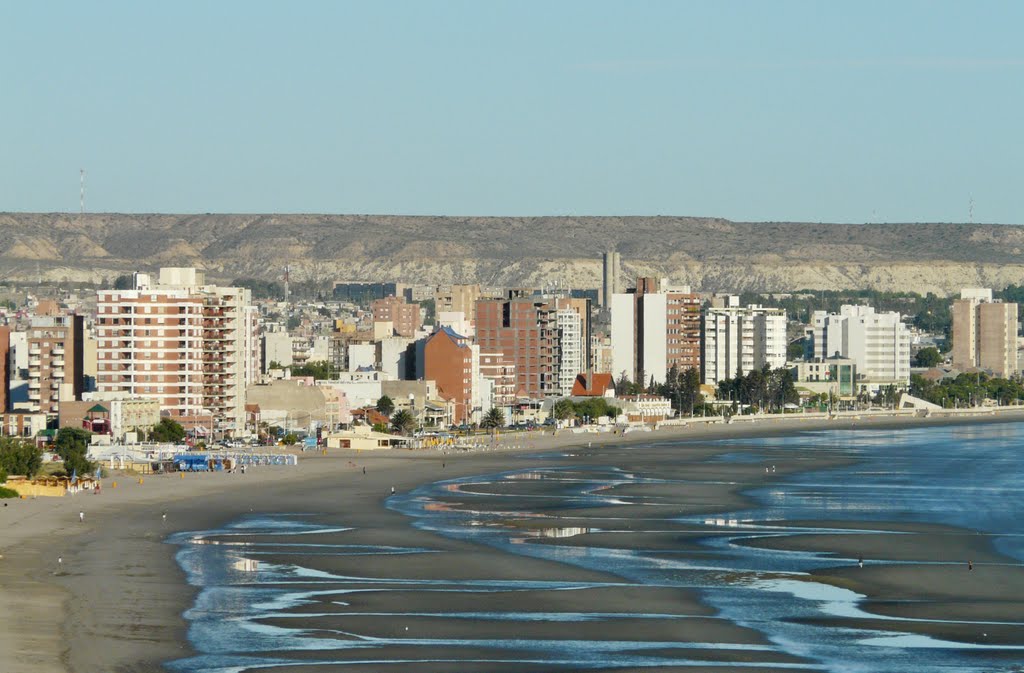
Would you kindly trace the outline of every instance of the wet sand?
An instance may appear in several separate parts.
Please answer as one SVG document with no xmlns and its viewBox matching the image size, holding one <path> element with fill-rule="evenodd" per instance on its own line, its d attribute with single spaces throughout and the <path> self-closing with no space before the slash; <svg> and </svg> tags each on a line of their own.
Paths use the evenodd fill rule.
<svg viewBox="0 0 1024 673">
<path fill-rule="evenodd" d="M 647 433 L 618 437 L 563 434 L 559 437 L 505 438 L 519 449 L 442 455 L 434 451 L 340 452 L 302 457 L 298 468 L 257 468 L 247 473 L 146 477 L 143 484 L 123 476 L 114 490 L 107 478 L 103 494 L 9 502 L 0 512 L 0 601 L 5 607 L 0 643 L 5 672 L 153 671 L 163 662 L 190 654 L 182 612 L 193 604 L 195 595 L 173 557 L 178 548 L 163 542 L 172 531 L 211 529 L 250 512 L 312 512 L 336 525 L 351 526 L 345 542 L 423 547 L 436 553 L 392 559 L 392 566 L 345 556 L 335 570 L 351 569 L 354 574 L 408 575 L 459 581 L 472 578 L 612 582 L 617 578 L 544 560 L 515 557 L 475 544 L 449 539 L 413 528 L 407 518 L 382 506 L 392 486 L 405 491 L 425 482 L 528 466 L 516 454 L 592 443 L 637 443 L 783 434 L 815 429 L 898 428 L 951 423 L 941 419 L 862 419 L 834 422 L 791 419 Z M 1021 605 L 1005 597 L 1024 597 L 1024 580 L 1018 568 L 992 564 L 1006 563 L 985 541 L 956 530 L 917 529 L 909 548 L 893 548 L 884 535 L 847 550 L 811 536 L 789 537 L 782 543 L 828 549 L 849 559 L 860 553 L 880 563 L 861 569 L 844 562 L 819 577 L 871 596 L 870 611 L 927 616 L 930 607 L 910 603 L 886 604 L 893 597 L 932 600 L 935 611 L 960 606 L 962 613 L 1021 614 Z M 766 474 L 760 465 L 704 463 L 705 458 L 723 451 L 697 442 L 682 444 L 677 455 L 706 479 L 721 474 L 721 487 L 694 489 L 680 502 L 668 493 L 666 507 L 695 512 L 712 512 L 742 504 L 741 491 L 762 485 L 789 472 L 824 468 L 829 460 L 803 455 L 799 461 L 777 459 L 779 472 Z M 680 590 L 672 595 L 670 615 L 686 617 L 687 628 L 675 639 L 708 642 L 763 643 L 761 634 L 714 618 L 693 593 Z M 596 601 L 622 613 L 654 599 L 624 592 L 617 596 L 574 594 L 570 599 L 589 609 Z M 634 529 L 632 544 L 678 549 L 701 531 L 646 534 Z M 882 566 L 887 557 L 914 560 L 939 558 L 939 551 L 951 566 Z M 603 636 L 639 635 L 643 628 L 616 623 Z M 1023 415 L 958 419 L 954 423 L 1023 420 Z M 552 508 L 546 515 L 571 525 L 573 513 Z M 429 599 L 408 594 L 402 609 L 413 610 Z M 972 572 L 953 564 L 968 554 L 979 563 Z M 486 666 L 468 667 L 449 665 L 436 670 L 488 670 Z M 605 512 L 588 512 L 588 519 L 618 514 L 612 506 Z M 1023 634 L 1000 631 L 1000 638 L 1024 640 Z M 630 545 L 629 531 L 623 531 L 617 544 Z M 431 628 L 465 628 L 435 621 Z M 587 460 L 582 450 L 565 462 Z M 970 641 L 974 634 L 942 634 Z M 78 510 L 86 511 L 85 523 L 78 523 Z M 775 653 L 758 652 L 760 662 Z M 432 670 L 426 665 L 401 670 Z M 492 670 L 517 670 L 496 664 Z M 671 630 L 672 619 L 658 628 Z M 602 637 L 599 624 L 591 637 Z M 384 670 L 379 663 L 365 670 Z M 739 662 L 728 670 L 744 670 Z"/>
</svg>

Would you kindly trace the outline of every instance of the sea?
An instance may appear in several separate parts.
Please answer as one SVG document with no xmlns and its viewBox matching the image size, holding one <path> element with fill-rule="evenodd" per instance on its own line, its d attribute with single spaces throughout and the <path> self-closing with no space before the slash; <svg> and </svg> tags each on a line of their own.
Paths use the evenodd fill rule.
<svg viewBox="0 0 1024 673">
<path fill-rule="evenodd" d="M 348 544 L 343 512 L 326 525 L 324 513 L 262 513 L 241 518 L 219 529 L 180 532 L 168 539 L 198 597 L 186 614 L 193 655 L 165 664 L 180 673 L 231 673 L 249 670 L 390 670 L 414 665 L 429 671 L 664 670 L 804 670 L 855 673 L 1024 671 L 1024 648 L 984 641 L 989 629 L 1020 629 L 1024 643 L 1024 620 L 988 619 L 984 614 L 956 624 L 980 636 L 961 642 L 928 635 L 929 629 L 863 626 L 865 620 L 886 621 L 853 589 L 819 581 L 814 571 L 841 566 L 910 563 L 826 552 L 795 551 L 755 542 L 800 535 L 903 535 L 892 524 L 949 526 L 983 537 L 1012 567 L 1024 561 L 1024 423 L 992 423 L 955 426 L 808 432 L 791 435 L 699 442 L 714 449 L 696 465 L 679 460 L 686 443 L 660 442 L 628 447 L 606 445 L 522 457 L 513 470 L 431 482 L 389 498 L 386 506 L 406 516 L 410 527 L 486 547 L 500 554 L 553 561 L 566 569 L 565 579 L 525 580 L 497 576 L 456 579 L 441 566 L 432 577 L 402 573 L 403 563 L 434 553 L 426 546 Z M 689 615 L 645 610 L 642 600 L 625 609 L 584 600 L 585 610 L 497 599 L 520 591 L 523 597 L 600 590 L 627 591 L 652 588 L 693 591 L 715 619 L 755 632 L 758 642 L 701 642 L 686 634 Z M 732 510 L 673 506 L 673 494 L 691 495 L 729 485 L 728 474 L 765 470 L 766 484 L 743 492 Z M 392 573 L 340 574 L 316 560 L 356 555 Z M 631 637 L 643 621 L 679 624 L 678 637 Z M 609 576 L 608 584 L 574 581 L 573 568 Z M 438 597 L 431 610 L 401 596 L 422 596 L 427 591 Z M 605 622 L 640 624 L 620 631 L 590 627 Z M 413 634 L 379 625 L 416 624 Z M 967 559 L 941 559 L 935 563 L 963 565 Z M 643 545 L 622 544 L 640 532 Z M 791 469 L 824 461 L 828 468 Z M 932 616 L 925 627 L 948 621 Z M 372 596 L 373 610 L 358 602 Z"/>
</svg>

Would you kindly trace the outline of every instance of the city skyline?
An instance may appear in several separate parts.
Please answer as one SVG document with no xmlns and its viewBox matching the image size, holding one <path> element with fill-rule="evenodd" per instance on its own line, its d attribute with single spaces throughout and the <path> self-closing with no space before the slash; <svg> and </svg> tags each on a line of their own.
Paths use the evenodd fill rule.
<svg viewBox="0 0 1024 673">
<path fill-rule="evenodd" d="M 1021 223 L 1015 149 L 1024 138 L 1015 118 L 1024 53 L 1013 31 L 1024 13 L 1016 3 L 859 3 L 856 7 L 807 2 L 698 4 L 555 3 L 308 3 L 297 9 L 266 3 L 195 3 L 142 7 L 115 2 L 97 6 L 16 4 L 0 9 L 2 71 L 11 104 L 1 120 L 6 135 L 0 171 L 0 211 L 78 212 L 80 170 L 86 170 L 85 209 L 90 212 L 289 212 L 457 215 L 716 215 L 737 221 Z"/>
</svg>

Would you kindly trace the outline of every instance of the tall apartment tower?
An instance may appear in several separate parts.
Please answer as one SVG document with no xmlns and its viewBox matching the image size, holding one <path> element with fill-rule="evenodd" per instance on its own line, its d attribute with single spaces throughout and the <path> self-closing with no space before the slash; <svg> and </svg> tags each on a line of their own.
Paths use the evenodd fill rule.
<svg viewBox="0 0 1024 673">
<path fill-rule="evenodd" d="M 701 370 L 701 298 L 687 286 L 670 287 L 666 279 L 638 278 L 636 288 L 626 293 L 612 295 L 611 310 L 612 377 L 619 378 L 624 372 L 631 380 L 645 385 L 653 379 L 657 383 L 663 383 L 669 370 L 674 366 L 678 371 Z"/>
<path fill-rule="evenodd" d="M 217 436 L 239 436 L 245 432 L 245 386 L 257 379 L 259 364 L 259 343 L 256 333 L 256 316 L 248 289 L 207 285 L 203 273 L 193 268 L 162 268 L 155 280 L 148 274 L 136 273 L 132 290 L 99 290 L 97 309 L 97 386 L 100 391 L 122 392 L 159 401 L 161 409 L 187 427 L 213 431 Z"/>
<path fill-rule="evenodd" d="M 620 253 L 613 251 L 608 251 L 603 254 L 603 272 L 602 295 L 602 302 L 605 307 L 610 307 L 613 295 L 618 292 L 618 285 L 620 265 Z"/>
<path fill-rule="evenodd" d="M 516 378 L 516 391 L 534 399 L 562 395 L 566 387 L 571 393 L 571 382 L 585 367 L 584 359 L 588 350 L 589 333 L 584 333 L 590 324 L 580 312 L 589 306 L 587 302 L 561 297 L 515 297 L 505 300 L 481 300 L 476 303 L 476 338 L 482 352 L 502 352 L 513 367 Z"/>
<path fill-rule="evenodd" d="M 716 385 L 724 380 L 747 374 L 766 365 L 774 369 L 785 366 L 787 352 L 786 317 L 783 309 L 765 308 L 757 305 L 739 307 L 739 297 L 731 296 L 724 302 L 724 306 L 708 308 L 703 317 L 703 381 L 707 384 Z"/>
<path fill-rule="evenodd" d="M 900 314 L 895 312 L 876 313 L 873 307 L 857 305 L 843 305 L 838 315 L 816 310 L 812 316 L 812 344 L 814 357 L 820 359 L 837 356 L 854 360 L 856 364 L 860 388 L 875 389 L 888 384 L 904 385 L 910 382 L 910 342 L 909 329 L 902 323 Z"/>
<path fill-rule="evenodd" d="M 1007 378 L 1018 372 L 1017 360 L 1018 304 L 993 301 L 991 289 L 970 288 L 961 290 L 961 298 L 952 304 L 952 354 L 953 366 L 961 369 L 978 368 L 991 370 L 996 377 Z"/>
<path fill-rule="evenodd" d="M 80 400 L 84 387 L 84 318 L 77 315 L 45 315 L 32 318 L 27 336 L 29 358 L 28 363 L 28 410 L 41 413 L 58 413 L 60 401 Z"/>
</svg>

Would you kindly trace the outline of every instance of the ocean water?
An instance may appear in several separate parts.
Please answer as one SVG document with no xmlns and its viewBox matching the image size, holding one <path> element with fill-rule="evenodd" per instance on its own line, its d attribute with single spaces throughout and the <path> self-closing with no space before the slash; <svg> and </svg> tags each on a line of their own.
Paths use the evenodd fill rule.
<svg viewBox="0 0 1024 673">
<path fill-rule="evenodd" d="M 390 664 L 417 664 L 430 670 L 681 669 L 695 665 L 754 668 L 863 672 L 1024 670 L 1024 648 L 986 643 L 987 629 L 1020 629 L 1024 641 L 1024 622 L 977 619 L 956 624 L 984 635 L 966 644 L 915 634 L 895 619 L 887 629 L 854 628 L 842 620 L 876 619 L 858 593 L 815 581 L 812 570 L 857 564 L 836 554 L 772 550 L 750 546 L 754 540 L 818 533 L 840 536 L 913 534 L 891 530 L 891 522 L 951 525 L 984 537 L 1015 566 L 1024 560 L 1024 424 L 987 424 L 892 431 L 816 432 L 796 436 L 716 441 L 715 473 L 673 459 L 680 446 L 668 443 L 626 448 L 609 447 L 526 457 L 517 470 L 430 483 L 388 499 L 388 506 L 408 516 L 411 525 L 440 535 L 487 545 L 504 554 L 533 557 L 606 573 L 620 580 L 603 583 L 459 577 L 437 551 L 427 546 L 347 544 L 343 514 L 326 526 L 323 517 L 284 513 L 241 519 L 219 530 L 181 533 L 172 538 L 190 582 L 201 589 L 195 605 L 186 613 L 196 656 L 170 663 L 171 670 L 200 673 L 315 666 L 369 671 Z M 710 619 L 749 628 L 764 639 L 760 645 L 663 637 L 699 617 L 679 611 L 645 611 L 643 605 L 553 609 L 534 607 L 533 597 L 554 592 L 630 591 L 641 588 L 693 590 L 715 613 Z M 684 498 L 735 471 L 797 467 L 810 456 L 833 459 L 838 467 L 773 476 L 769 485 L 745 492 L 747 504 L 730 512 L 679 506 Z M 351 558 L 385 561 L 390 573 L 339 572 L 331 562 Z M 435 574 L 403 573 L 405 561 L 421 563 L 435 553 L 441 568 Z M 437 597 L 429 611 L 410 599 L 426 592 Z M 628 625 L 613 633 L 587 628 L 604 622 Z M 412 624 L 412 632 L 380 625 Z M 504 600 L 511 594 L 523 595 L 521 604 Z M 944 559 L 936 563 L 963 565 L 963 559 Z M 645 624 L 659 627 L 643 638 Z"/>
</svg>

